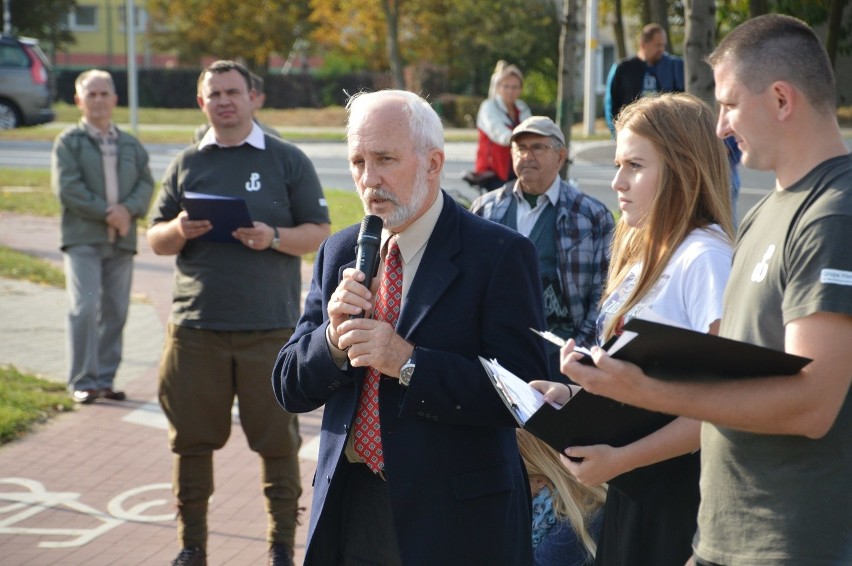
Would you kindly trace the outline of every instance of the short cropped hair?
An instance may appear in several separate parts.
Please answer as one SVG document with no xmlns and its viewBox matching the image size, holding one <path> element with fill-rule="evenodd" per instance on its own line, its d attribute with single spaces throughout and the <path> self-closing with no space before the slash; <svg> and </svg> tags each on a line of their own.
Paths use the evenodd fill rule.
<svg viewBox="0 0 852 566">
<path fill-rule="evenodd" d="M 235 61 L 229 60 L 218 60 L 206 67 L 200 74 L 197 81 L 197 90 L 199 95 L 201 92 L 201 88 L 204 78 L 207 73 L 220 74 L 235 70 L 241 74 L 246 81 L 247 90 L 251 91 L 253 87 L 250 71 L 243 65 Z"/>
<path fill-rule="evenodd" d="M 75 81 L 75 91 L 78 96 L 83 96 L 84 82 L 91 78 L 102 78 L 107 80 L 111 91 L 115 94 L 115 85 L 112 76 L 109 72 L 99 69 L 90 69 L 79 74 Z"/>
<path fill-rule="evenodd" d="M 661 25 L 656 23 L 651 23 L 646 25 L 641 29 L 640 36 L 640 42 L 644 44 L 649 42 L 659 33 L 665 34 L 665 31 Z"/>
<path fill-rule="evenodd" d="M 786 81 L 803 93 L 812 106 L 819 111 L 832 114 L 836 112 L 836 92 L 834 75 L 828 54 L 813 31 L 805 22 L 790 16 L 778 14 L 768 14 L 748 20 L 730 32 L 707 58 L 707 62 L 714 68 L 725 62 L 732 63 L 737 80 L 741 82 L 753 93 L 761 93 L 774 81 Z"/>
</svg>

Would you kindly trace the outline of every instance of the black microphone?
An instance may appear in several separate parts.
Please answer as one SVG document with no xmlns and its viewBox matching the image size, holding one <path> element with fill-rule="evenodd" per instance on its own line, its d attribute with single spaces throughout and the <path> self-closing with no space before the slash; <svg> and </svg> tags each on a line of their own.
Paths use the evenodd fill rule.
<svg viewBox="0 0 852 566">
<path fill-rule="evenodd" d="M 381 217 L 374 215 L 366 215 L 362 221 L 357 241 L 358 247 L 357 246 L 356 268 L 365 274 L 365 278 L 363 284 L 369 289 L 373 278 L 376 274 L 383 225 L 383 221 Z M 352 317 L 358 318 L 363 316 L 363 314 Z"/>
</svg>

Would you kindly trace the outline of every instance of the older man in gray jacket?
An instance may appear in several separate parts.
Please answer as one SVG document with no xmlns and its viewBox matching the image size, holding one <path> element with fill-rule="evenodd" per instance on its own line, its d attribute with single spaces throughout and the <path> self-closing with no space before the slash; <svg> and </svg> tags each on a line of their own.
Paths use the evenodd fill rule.
<svg viewBox="0 0 852 566">
<path fill-rule="evenodd" d="M 63 131 L 55 140 L 52 155 L 52 188 L 61 203 L 61 248 L 63 252 L 69 303 L 67 339 L 69 369 L 68 384 L 72 396 L 78 403 L 89 404 L 100 398 L 123 400 L 126 394 L 113 389 L 113 382 L 122 356 L 122 333 L 128 313 L 134 255 L 137 248 L 136 221 L 146 215 L 153 192 L 153 182 L 149 169 L 147 152 L 136 138 L 118 130 L 111 118 L 118 99 L 111 74 L 94 69 L 82 73 L 76 80 L 75 103 L 83 114 L 80 123 Z"/>
</svg>

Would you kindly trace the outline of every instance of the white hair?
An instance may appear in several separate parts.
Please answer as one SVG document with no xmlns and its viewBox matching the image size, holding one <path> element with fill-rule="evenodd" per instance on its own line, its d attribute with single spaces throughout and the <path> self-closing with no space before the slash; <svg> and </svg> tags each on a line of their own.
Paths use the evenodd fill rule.
<svg viewBox="0 0 852 566">
<path fill-rule="evenodd" d="M 381 102 L 395 100 L 402 103 L 402 111 L 408 118 L 410 130 L 415 149 L 421 157 L 425 157 L 428 152 L 435 149 L 443 151 L 444 147 L 444 131 L 440 118 L 432 107 L 425 99 L 414 93 L 402 90 L 382 90 L 375 92 L 359 92 L 352 95 L 348 100 L 346 106 L 348 117 L 346 127 L 346 133 L 347 139 L 351 134 L 354 126 L 361 123 L 364 115 L 370 107 Z"/>
</svg>

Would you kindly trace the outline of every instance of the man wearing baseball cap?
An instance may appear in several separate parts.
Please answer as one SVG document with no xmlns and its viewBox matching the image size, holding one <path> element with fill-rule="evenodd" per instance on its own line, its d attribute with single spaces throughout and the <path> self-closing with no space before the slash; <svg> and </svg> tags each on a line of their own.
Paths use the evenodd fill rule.
<svg viewBox="0 0 852 566">
<path fill-rule="evenodd" d="M 609 248 L 614 225 L 613 216 L 604 204 L 581 191 L 574 182 L 561 179 L 558 173 L 568 156 L 564 135 L 558 126 L 547 116 L 532 116 L 520 123 L 513 131 L 510 143 L 513 167 L 518 178 L 478 198 L 470 208 L 474 213 L 514 229 L 532 239 L 538 252 L 548 330 L 564 338 L 574 338 L 579 345 L 588 346 L 595 344 L 597 308 L 609 263 Z M 565 381 L 559 370 L 559 349 L 548 344 L 551 366 L 551 380 Z"/>
</svg>

